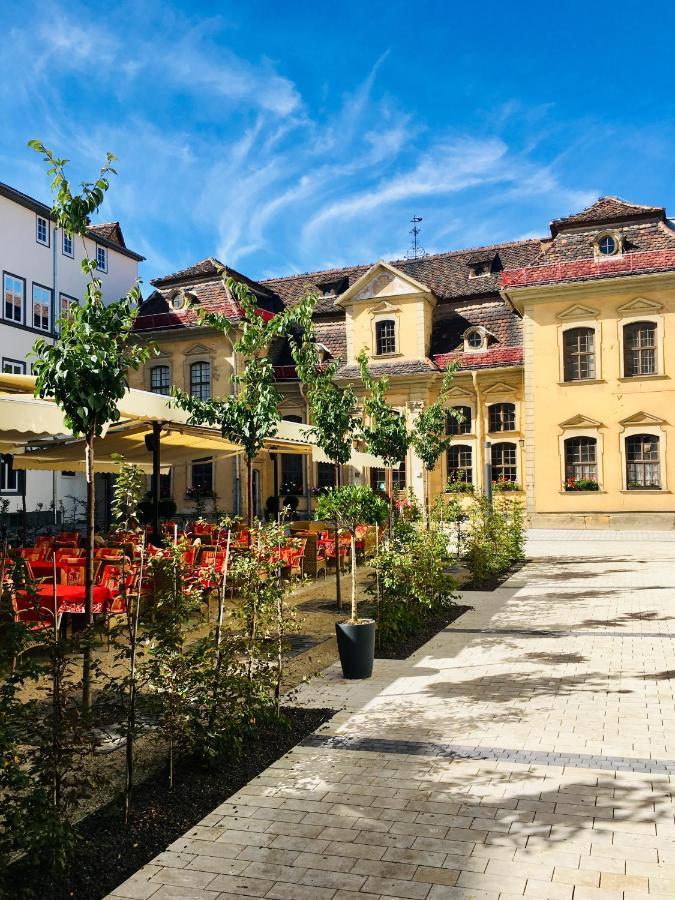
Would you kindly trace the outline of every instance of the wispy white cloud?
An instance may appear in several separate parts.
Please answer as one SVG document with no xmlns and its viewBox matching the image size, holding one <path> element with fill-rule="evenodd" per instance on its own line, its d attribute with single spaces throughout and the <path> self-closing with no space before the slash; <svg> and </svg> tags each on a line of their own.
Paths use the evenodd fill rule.
<svg viewBox="0 0 675 900">
<path fill-rule="evenodd" d="M 46 184 L 39 160 L 22 157 L 26 139 L 39 137 L 73 159 L 73 171 L 89 178 L 109 148 L 119 156 L 119 174 L 101 216 L 121 220 L 128 243 L 148 257 L 146 270 L 151 277 L 212 254 L 256 277 L 399 256 L 405 251 L 411 213 L 423 214 L 423 239 L 429 251 L 506 238 L 527 226 L 513 223 L 514 211 L 548 209 L 553 202 L 564 211 L 586 204 L 591 193 L 583 184 L 569 189 L 563 175 L 565 160 L 540 149 L 549 128 L 546 107 L 528 111 L 519 100 L 504 104 L 481 127 L 456 129 L 429 121 L 384 93 L 379 84 L 391 61 L 388 51 L 382 53 L 355 84 L 336 93 L 330 83 L 314 105 L 281 65 L 259 55 L 234 52 L 229 23 L 219 16 L 197 21 L 168 7 L 158 16 L 151 3 L 140 4 L 135 41 L 130 43 L 124 9 L 103 17 L 91 17 L 76 0 L 66 10 L 55 2 L 12 31 L 4 68 L 17 74 L 0 85 L 0 98 L 14 137 L 0 136 L 0 164 L 7 160 L 21 187 L 44 197 Z M 37 35 L 42 52 L 30 53 Z M 514 136 L 513 123 L 519 123 L 522 133 Z"/>
</svg>

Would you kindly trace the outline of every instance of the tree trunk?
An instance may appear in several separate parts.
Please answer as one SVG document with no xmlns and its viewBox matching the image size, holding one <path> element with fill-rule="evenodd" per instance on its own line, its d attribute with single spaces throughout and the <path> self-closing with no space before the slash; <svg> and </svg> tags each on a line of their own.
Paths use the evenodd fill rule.
<svg viewBox="0 0 675 900">
<path fill-rule="evenodd" d="M 428 532 L 430 528 L 430 502 L 429 479 L 429 472 L 425 465 L 423 469 L 423 483 L 424 505 L 425 527 Z"/>
<path fill-rule="evenodd" d="M 389 520 L 388 525 L 389 537 L 390 543 L 393 536 L 393 506 L 394 502 L 393 493 L 393 469 L 390 465 L 386 470 L 386 484 L 389 501 Z"/>
<path fill-rule="evenodd" d="M 231 529 L 228 527 L 224 565 L 223 566 L 223 579 L 221 589 L 219 592 L 216 628 L 215 634 L 216 656 L 216 660 L 212 692 L 212 702 L 209 714 L 209 730 L 213 729 L 217 707 L 220 682 L 220 675 L 222 667 L 223 655 L 221 646 L 227 578 L 228 574 L 231 539 Z"/>
<path fill-rule="evenodd" d="M 247 458 L 247 523 L 250 529 L 252 527 L 254 515 L 253 514 L 253 458 Z"/>
<path fill-rule="evenodd" d="M 356 545 L 355 532 L 350 530 L 350 539 L 352 559 L 351 568 L 351 617 L 352 621 L 357 622 L 356 581 Z"/>
<path fill-rule="evenodd" d="M 85 619 L 87 632 L 84 647 L 82 690 L 82 698 L 83 708 L 88 711 L 91 707 L 91 671 L 92 663 L 90 637 L 89 632 L 93 623 L 93 572 L 94 550 L 95 510 L 94 451 L 94 431 L 87 433 L 86 439 L 85 458 L 87 493 L 86 542 L 85 571 Z"/>
<path fill-rule="evenodd" d="M 336 559 L 336 601 L 338 610 L 342 610 L 341 578 L 339 548 L 339 542 L 337 522 L 335 524 L 335 537 Z M 338 488 L 341 486 L 341 468 L 339 463 L 335 463 L 335 487 Z"/>
<path fill-rule="evenodd" d="M 126 771 L 125 776 L 124 811 L 124 825 L 127 826 L 129 822 L 134 778 L 134 746 L 136 726 L 136 675 L 137 641 L 144 562 L 145 540 L 144 538 L 141 552 L 138 588 L 135 599 L 135 605 L 132 616 L 128 616 L 130 649 L 129 702 L 125 741 L 126 745 L 125 752 Z M 124 564 L 123 566 L 123 579 L 124 577 Z"/>
</svg>

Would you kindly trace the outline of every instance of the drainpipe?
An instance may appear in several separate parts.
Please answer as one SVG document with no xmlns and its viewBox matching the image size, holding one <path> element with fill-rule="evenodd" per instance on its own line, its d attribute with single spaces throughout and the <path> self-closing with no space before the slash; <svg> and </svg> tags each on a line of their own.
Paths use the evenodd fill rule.
<svg viewBox="0 0 675 900">
<path fill-rule="evenodd" d="M 480 391 L 478 385 L 478 374 L 476 370 L 471 370 L 473 388 L 476 400 L 476 451 L 477 459 L 474 467 L 476 478 L 476 488 L 480 494 L 486 489 L 484 474 L 484 465 L 483 414 Z"/>
</svg>

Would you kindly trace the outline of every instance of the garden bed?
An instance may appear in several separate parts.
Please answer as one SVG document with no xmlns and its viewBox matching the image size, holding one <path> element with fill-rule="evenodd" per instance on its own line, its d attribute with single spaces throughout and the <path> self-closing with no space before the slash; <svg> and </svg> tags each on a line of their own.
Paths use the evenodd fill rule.
<svg viewBox="0 0 675 900">
<path fill-rule="evenodd" d="M 501 586 L 506 580 L 519 571 L 525 566 L 528 560 L 519 560 L 511 566 L 506 571 L 492 577 L 478 581 L 472 580 L 462 584 L 460 589 L 462 592 L 471 591 L 479 591 L 490 592 Z"/>
<path fill-rule="evenodd" d="M 43 875 L 40 865 L 21 860 L 12 866 L 6 876 L 6 885 L 11 885 L 11 891 L 0 895 L 22 900 L 96 900 L 105 896 L 258 774 L 291 749 L 333 715 L 333 710 L 288 708 L 285 712 L 288 724 L 266 725 L 247 746 L 241 757 L 223 758 L 212 768 L 205 768 L 186 758 L 177 766 L 173 790 L 167 790 L 166 772 L 159 772 L 135 788 L 133 818 L 127 830 L 122 827 L 122 800 L 114 801 L 84 819 L 77 827 L 81 842 L 68 866 L 68 883 L 55 884 Z"/>
<path fill-rule="evenodd" d="M 427 619 L 422 627 L 412 634 L 401 636 L 396 642 L 391 642 L 384 648 L 376 648 L 376 659 L 397 659 L 402 660 L 407 658 L 437 634 L 473 607 L 466 605 L 458 605 L 447 611 L 442 615 Z"/>
</svg>

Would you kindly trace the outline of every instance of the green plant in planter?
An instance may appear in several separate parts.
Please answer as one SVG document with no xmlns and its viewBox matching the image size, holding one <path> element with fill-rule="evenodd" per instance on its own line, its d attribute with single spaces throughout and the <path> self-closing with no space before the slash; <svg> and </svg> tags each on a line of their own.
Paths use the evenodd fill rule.
<svg viewBox="0 0 675 900">
<path fill-rule="evenodd" d="M 352 579 L 351 592 L 351 614 L 350 623 L 359 623 L 356 595 L 356 529 L 361 524 L 380 524 L 385 521 L 388 515 L 388 506 L 385 500 L 374 493 L 370 487 L 359 485 L 346 485 L 329 490 L 318 499 L 315 515 L 317 520 L 329 520 L 337 523 L 336 541 L 340 530 L 348 530 L 350 537 L 352 560 L 351 575 Z"/>
<path fill-rule="evenodd" d="M 474 488 L 472 482 L 461 480 L 449 480 L 445 488 L 446 493 L 461 494 L 474 494 Z"/>
<path fill-rule="evenodd" d="M 112 457 L 113 461 L 119 464 L 119 469 L 115 483 L 111 505 L 112 518 L 116 528 L 127 531 L 134 527 L 137 523 L 139 515 L 139 506 L 144 494 L 144 476 L 139 466 L 127 463 L 121 455 L 115 453 Z"/>
<path fill-rule="evenodd" d="M 520 491 L 521 487 L 519 483 L 504 478 L 500 478 L 493 482 L 492 485 L 493 492 L 497 493 L 516 492 Z"/>
<path fill-rule="evenodd" d="M 599 485 L 597 481 L 593 479 L 579 479 L 571 477 L 566 480 L 564 487 L 565 492 L 581 491 L 599 491 Z"/>
</svg>

